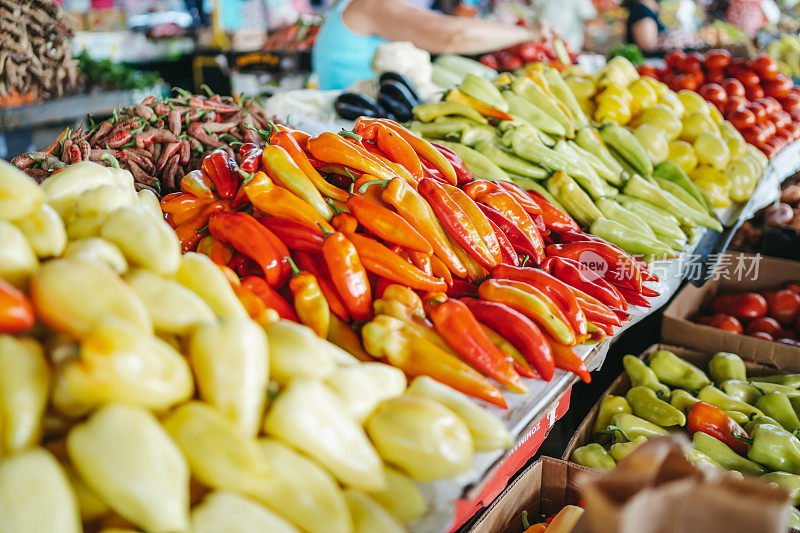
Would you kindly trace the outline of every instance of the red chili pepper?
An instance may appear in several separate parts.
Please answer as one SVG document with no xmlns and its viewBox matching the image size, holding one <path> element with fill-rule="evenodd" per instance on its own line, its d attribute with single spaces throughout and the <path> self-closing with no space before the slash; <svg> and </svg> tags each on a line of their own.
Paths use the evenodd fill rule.
<svg viewBox="0 0 800 533">
<path fill-rule="evenodd" d="M 557 342 L 551 337 L 545 333 L 546 339 L 552 351 L 555 367 L 575 374 L 579 377 L 586 383 L 591 383 L 591 376 L 584 361 L 577 356 L 571 348 Z"/>
<path fill-rule="evenodd" d="M 576 335 L 581 336 L 587 334 L 587 321 L 585 316 L 569 286 L 561 280 L 542 270 L 526 267 L 518 267 L 510 265 L 500 265 L 491 272 L 493 279 L 507 279 L 524 282 L 537 288 L 546 294 L 562 311 L 572 327 Z"/>
<path fill-rule="evenodd" d="M 475 180 L 475 176 L 467 167 L 461 157 L 452 150 L 435 142 L 431 142 L 429 143 L 449 161 L 455 171 L 458 185 L 460 185 Z M 442 176 L 438 181 L 446 181 Z M 432 167 L 433 166 L 429 162 L 425 161 Z"/>
<path fill-rule="evenodd" d="M 642 290 L 641 292 L 642 296 L 649 297 L 656 297 L 660 295 L 660 293 L 651 288 L 648 287 L 643 285 Z"/>
<path fill-rule="evenodd" d="M 555 277 L 593 297 L 610 307 L 616 307 L 627 309 L 627 303 L 614 287 L 602 278 L 595 275 L 593 271 L 587 271 L 579 261 L 563 257 L 552 256 L 546 259 L 542 267 Z M 590 274 L 595 277 L 590 279 Z"/>
<path fill-rule="evenodd" d="M 489 219 L 489 224 L 491 225 L 500 246 L 502 257 L 502 262 L 506 264 L 510 264 L 515 266 L 519 266 L 519 258 L 507 235 L 498 227 L 496 223 Z"/>
<path fill-rule="evenodd" d="M 499 192 L 489 192 L 477 195 L 471 194 L 468 190 L 472 184 L 465 186 L 465 192 L 475 200 L 488 206 L 500 213 L 518 227 L 526 237 L 529 242 L 533 244 L 533 253 L 530 258 L 534 263 L 538 265 L 545 259 L 544 246 L 542 235 L 534 220 L 514 198 L 513 196 L 498 189 Z"/>
<path fill-rule="evenodd" d="M 235 113 L 240 110 L 238 107 L 217 102 L 212 101 L 200 95 L 194 95 L 190 97 L 189 106 L 194 109 L 205 110 L 212 110 L 224 114 Z"/>
<path fill-rule="evenodd" d="M 201 166 L 203 173 L 209 177 L 214 185 L 215 190 L 218 196 L 224 199 L 234 198 L 239 184 L 239 180 L 235 171 L 236 167 L 234 160 L 229 157 L 226 151 L 219 149 L 213 152 L 204 159 Z"/>
<path fill-rule="evenodd" d="M 365 270 L 354 246 L 343 233 L 337 231 L 327 235 L 323 245 L 323 256 L 330 272 L 330 276 L 349 313 L 354 320 L 359 321 L 369 320 L 372 315 L 372 304 L 370 284 Z"/>
<path fill-rule="evenodd" d="M 527 388 L 519 375 L 500 349 L 493 343 L 482 329 L 479 322 L 464 302 L 448 298 L 440 293 L 429 293 L 424 298 L 425 307 L 437 331 L 460 357 L 477 370 L 513 391 L 526 392 Z"/>
<path fill-rule="evenodd" d="M 642 285 L 641 271 L 628 254 L 621 253 L 614 247 L 605 242 L 585 241 L 565 244 L 552 244 L 547 246 L 546 251 L 547 256 L 557 256 L 576 260 L 586 267 L 599 272 L 603 278 L 617 286 L 624 285 L 637 293 L 641 293 Z M 592 264 L 599 261 L 603 264 Z"/>
<path fill-rule="evenodd" d="M 16 288 L 6 281 L 0 278 L 0 333 L 17 333 L 32 328 L 35 322 L 35 317 L 33 307 L 30 301 L 24 293 Z"/>
<path fill-rule="evenodd" d="M 451 298 L 457 298 L 459 299 L 469 297 L 476 297 L 478 288 L 476 285 L 460 279 L 455 278 L 446 292 L 447 296 Z"/>
<path fill-rule="evenodd" d="M 555 366 L 550 346 L 540 328 L 532 321 L 521 313 L 503 304 L 469 298 L 460 299 L 472 312 L 476 319 L 496 331 L 514 345 L 544 380 L 549 381 L 553 378 Z"/>
<path fill-rule="evenodd" d="M 614 248 L 621 254 L 628 255 L 633 262 L 638 266 L 642 276 L 643 281 L 658 281 L 658 277 L 654 274 L 649 272 L 647 263 L 640 258 L 632 256 L 617 246 L 597 236 L 579 231 L 570 231 L 562 233 L 560 241 L 561 243 L 593 241 L 592 242 L 604 243 Z"/>
<path fill-rule="evenodd" d="M 297 251 L 294 255 L 295 262 L 297 263 L 298 267 L 314 275 L 327 302 L 331 312 L 345 322 L 350 322 L 350 315 L 330 277 L 330 273 L 324 260 L 321 255 L 316 254 L 303 251 Z"/>
<path fill-rule="evenodd" d="M 569 216 L 548 202 L 545 197 L 535 191 L 527 191 L 528 195 L 535 204 L 540 208 L 544 223 L 548 230 L 561 233 L 567 231 L 580 231 L 579 225 Z"/>
<path fill-rule="evenodd" d="M 587 294 L 574 287 L 569 286 L 587 320 L 595 325 L 602 324 L 610 326 L 622 326 L 621 318 L 616 314 L 614 309 L 609 307 Z"/>
<path fill-rule="evenodd" d="M 233 213 L 218 213 L 212 216 L 209 223 L 211 234 L 220 241 L 229 243 L 241 253 L 253 259 L 263 270 L 265 279 L 272 287 L 280 287 L 288 278 L 291 272 L 290 266 L 284 257 L 289 256 L 289 251 L 284 243 L 273 233 L 252 216 L 241 212 Z"/>
<path fill-rule="evenodd" d="M 174 229 L 180 243 L 182 254 L 194 250 L 205 232 L 204 228 L 209 224 L 210 217 L 214 214 L 226 211 L 227 207 L 222 202 L 215 202 L 206 205 L 198 215 L 178 225 Z"/>
<path fill-rule="evenodd" d="M 237 273 L 239 277 L 246 277 L 250 276 L 263 277 L 264 274 L 261 268 L 256 262 L 245 255 L 238 252 L 236 252 L 227 263 L 227 266 Z"/>
<path fill-rule="evenodd" d="M 263 150 L 260 146 L 252 145 L 255 146 L 245 153 L 239 166 L 245 172 L 251 173 L 257 171 L 260 166 Z"/>
<path fill-rule="evenodd" d="M 262 278 L 257 276 L 248 276 L 241 280 L 242 286 L 248 289 L 262 300 L 267 308 L 275 310 L 282 319 L 290 320 L 299 323 L 299 318 L 290 304 L 274 289 Z"/>
<path fill-rule="evenodd" d="M 646 299 L 642 295 L 642 294 L 631 289 L 630 288 L 617 285 L 616 288 L 617 290 L 629 304 L 635 305 L 646 308 L 650 308 L 652 304 Z"/>
<path fill-rule="evenodd" d="M 281 241 L 285 243 L 289 250 L 296 251 L 303 251 L 315 253 L 321 253 L 324 240 L 324 233 L 317 227 L 313 227 L 303 223 L 285 218 L 268 216 L 263 216 L 256 219 L 262 224 L 273 232 Z"/>
<path fill-rule="evenodd" d="M 534 258 L 537 254 L 537 245 L 529 239 L 528 235 L 522 231 L 519 227 L 495 209 L 481 203 L 477 204 L 490 221 L 494 223 L 506 236 L 514 249 L 517 253 L 526 255 Z"/>
<path fill-rule="evenodd" d="M 207 200 L 212 200 L 216 198 L 212 188 L 213 185 L 209 178 L 203 174 L 200 170 L 193 170 L 184 175 L 180 182 L 180 188 L 185 193 L 191 194 L 199 198 Z"/>
<path fill-rule="evenodd" d="M 441 172 L 428 161 L 424 158 L 420 156 L 420 161 L 422 165 L 425 176 L 429 178 L 434 179 L 442 183 L 448 183 Z"/>
<path fill-rule="evenodd" d="M 171 220 L 174 226 L 178 226 L 200 214 L 206 206 L 212 203 L 210 199 L 198 197 L 188 193 L 183 193 L 176 192 L 167 195 L 163 197 L 160 203 L 161 208 L 164 213 L 171 216 Z"/>
<path fill-rule="evenodd" d="M 749 437 L 744 429 L 720 408 L 701 401 L 698 401 L 687 414 L 687 431 L 691 434 L 698 432 L 705 433 L 721 441 L 738 454 L 745 456 L 750 448 L 750 444 L 733 436 Z"/>
<path fill-rule="evenodd" d="M 399 254 L 405 258 L 411 263 L 427 275 L 433 276 L 431 260 L 432 255 L 412 250 L 403 249 Z"/>
</svg>

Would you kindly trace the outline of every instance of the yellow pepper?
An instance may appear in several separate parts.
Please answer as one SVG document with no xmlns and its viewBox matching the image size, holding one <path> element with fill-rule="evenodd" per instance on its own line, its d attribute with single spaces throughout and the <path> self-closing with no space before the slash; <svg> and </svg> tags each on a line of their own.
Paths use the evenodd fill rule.
<svg viewBox="0 0 800 533">
<path fill-rule="evenodd" d="M 80 533 L 82 529 L 75 495 L 61 467 L 52 455 L 42 448 L 38 448 L 14 454 L 0 461 L 0 533 Z"/>
<path fill-rule="evenodd" d="M 142 207 L 123 207 L 109 214 L 102 226 L 100 235 L 118 246 L 129 262 L 165 275 L 172 275 L 177 271 L 180 260 L 180 246 L 177 236 L 174 231 L 165 220 L 157 220 Z"/>
<path fill-rule="evenodd" d="M 76 338 L 81 338 L 89 334 L 101 321 L 110 316 L 122 319 L 134 326 L 141 332 L 149 333 L 153 331 L 152 322 L 142 302 L 130 288 L 113 271 L 100 265 L 77 258 L 50 260 L 32 275 L 30 290 L 32 299 L 38 319 L 51 328 Z"/>
<path fill-rule="evenodd" d="M 180 257 L 180 262 L 175 277 L 176 281 L 194 292 L 204 300 L 218 317 L 233 318 L 248 318 L 247 313 L 235 294 L 220 268 L 207 256 L 194 252 L 189 252 Z"/>
<path fill-rule="evenodd" d="M 7 453 L 13 453 L 36 444 L 40 440 L 43 414 L 47 403 L 50 372 L 42 347 L 35 339 L 0 335 L 0 421 L 0 449 Z"/>
<path fill-rule="evenodd" d="M 353 533 L 403 533 L 405 529 L 392 515 L 373 499 L 368 495 L 360 491 L 349 489 L 345 491 L 345 496 L 353 522 Z"/>
<path fill-rule="evenodd" d="M 23 218 L 14 221 L 26 237 L 36 255 L 40 258 L 60 255 L 66 246 L 67 238 L 64 223 L 56 212 L 50 205 L 45 203 L 31 214 Z"/>
<path fill-rule="evenodd" d="M 309 328 L 288 320 L 279 320 L 265 328 L 269 344 L 270 373 L 271 379 L 280 384 L 285 384 L 293 379 L 303 377 L 324 379 L 334 371 L 336 363 L 328 347 L 332 345 L 319 337 Z"/>
<path fill-rule="evenodd" d="M 308 379 L 293 379 L 275 400 L 266 417 L 264 426 L 267 433 L 281 439 L 315 459 L 336 477 L 344 486 L 366 490 L 378 490 L 385 485 L 380 458 L 361 427 L 349 414 L 345 405 L 332 390 L 319 381 Z"/>
<path fill-rule="evenodd" d="M 138 205 L 142 207 L 146 211 L 158 219 L 163 218 L 163 214 L 158 197 L 151 191 L 147 189 L 142 189 L 137 193 L 138 199 Z"/>
<path fill-rule="evenodd" d="M 760 174 L 757 170 L 753 162 L 745 158 L 742 158 L 737 160 L 731 161 L 724 171 L 729 183 L 729 192 L 731 199 L 737 202 L 744 202 L 749 199 L 758 181 Z"/>
<path fill-rule="evenodd" d="M 408 287 L 395 284 L 386 287 L 381 299 L 374 300 L 373 307 L 376 315 L 387 315 L 402 321 L 411 329 L 422 337 L 449 353 L 453 353 L 451 348 L 441 336 L 435 331 L 431 322 L 427 319 L 421 299 L 418 294 Z"/>
<path fill-rule="evenodd" d="M 70 460 L 83 479 L 112 509 L 143 530 L 157 532 L 185 531 L 189 529 L 189 471 L 186 460 L 179 449 L 153 415 L 142 408 L 111 403 L 97 411 L 85 422 L 75 426 L 67 436 L 67 450 Z"/>
<path fill-rule="evenodd" d="M 126 322 L 110 317 L 100 324 L 82 340 L 78 357 L 64 360 L 56 369 L 53 403 L 59 411 L 69 416 L 80 416 L 96 406 L 111 402 L 120 402 L 156 410 L 164 410 L 191 397 L 194 391 L 192 373 L 184 357 L 167 343 L 155 337 L 144 334 Z"/>
<path fill-rule="evenodd" d="M 63 219 L 68 220 L 73 217 L 76 200 L 84 192 L 106 185 L 117 185 L 129 187 L 133 192 L 133 181 L 131 176 L 130 183 L 126 183 L 121 174 L 113 172 L 111 168 L 99 164 L 88 162 L 81 162 L 70 166 L 41 183 L 41 188 L 47 200 Z"/>
<path fill-rule="evenodd" d="M 468 427 L 452 411 L 436 401 L 418 396 L 407 394 L 381 403 L 367 420 L 365 426 L 372 441 L 383 459 L 420 481 L 429 481 L 457 475 L 466 471 L 472 466 L 473 444 Z"/>
<path fill-rule="evenodd" d="M 231 492 L 214 492 L 205 497 L 203 501 L 192 510 L 192 533 L 212 533 L 257 531 L 275 533 L 301 533 L 296 528 L 265 507 L 247 498 Z"/>
<path fill-rule="evenodd" d="M 334 345 L 340 348 L 360 361 L 372 361 L 373 359 L 363 348 L 359 337 L 346 322 L 335 315 L 331 313 L 327 340 Z"/>
<path fill-rule="evenodd" d="M 464 394 L 452 388 L 426 376 L 419 376 L 412 381 L 408 388 L 407 393 L 437 401 L 454 412 L 466 425 L 472 436 L 476 451 L 486 451 L 509 447 L 514 443 L 510 434 L 497 417 L 479 406 Z"/>
<path fill-rule="evenodd" d="M 65 450 L 63 458 L 56 454 L 75 493 L 80 513 L 80 516 L 83 521 L 88 522 L 99 519 L 107 515 L 111 512 L 110 508 L 84 480 L 69 462 Z"/>
<path fill-rule="evenodd" d="M 172 280 L 160 276 L 148 270 L 139 269 L 125 276 L 129 286 L 140 298 L 152 319 L 154 327 L 157 332 L 185 335 L 190 333 L 195 327 L 202 324 L 214 322 L 216 318 L 212 310 L 202 299 L 189 289 Z"/>
<path fill-rule="evenodd" d="M 140 204 L 136 192 L 126 187 L 120 186 L 113 184 L 108 184 L 82 192 L 76 199 L 73 210 L 76 217 L 108 214 L 123 207 L 136 206 Z"/>
<path fill-rule="evenodd" d="M 12 223 L 0 219 L 0 267 L 0 277 L 19 288 L 25 287 L 31 274 L 38 266 L 38 260 L 29 242 L 22 231 Z"/>
<path fill-rule="evenodd" d="M 37 210 L 44 201 L 44 192 L 35 181 L 13 165 L 0 159 L 0 220 L 13 220 L 28 216 Z"/>
<path fill-rule="evenodd" d="M 268 384 L 269 362 L 267 338 L 262 328 L 252 321 L 248 320 L 225 319 L 219 323 L 202 325 L 193 332 L 189 342 L 189 360 L 195 375 L 200 398 L 215 407 L 246 435 L 255 436 L 261 423 Z"/>
<path fill-rule="evenodd" d="M 98 237 L 90 237 L 69 242 L 63 252 L 62 258 L 76 258 L 95 263 L 95 264 L 109 268 L 118 274 L 124 274 L 128 269 L 127 262 L 118 247 L 106 240 Z"/>
<path fill-rule="evenodd" d="M 338 368 L 325 379 L 325 383 L 343 400 L 350 413 L 359 423 L 363 422 L 380 402 L 386 399 L 402 395 L 406 388 L 406 379 L 404 374 L 401 370 L 383 363 L 373 362 L 367 362 L 361 364 Z"/>
<path fill-rule="evenodd" d="M 267 461 L 270 473 L 266 482 L 252 497 L 259 501 L 302 529 L 311 533 L 348 533 L 353 530 L 351 520 L 342 490 L 334 478 L 316 463 L 279 441 L 265 438 L 258 441 L 258 445 Z"/>
<path fill-rule="evenodd" d="M 369 495 L 401 523 L 407 523 L 423 515 L 427 509 L 427 505 L 417 484 L 408 477 L 392 467 L 384 465 L 384 473 L 386 480 L 386 487 L 380 491 L 372 492 Z"/>
<path fill-rule="evenodd" d="M 177 408 L 163 421 L 163 425 L 186 456 L 194 478 L 207 487 L 224 490 L 231 490 L 248 494 L 257 493 L 269 471 L 268 463 L 256 443 L 255 439 L 245 434 L 213 407 L 197 401 L 192 401 Z"/>
<path fill-rule="evenodd" d="M 73 240 L 99 236 L 102 227 L 107 217 L 107 213 L 95 215 L 85 216 L 72 218 L 66 222 L 66 232 L 69 240 Z"/>
</svg>

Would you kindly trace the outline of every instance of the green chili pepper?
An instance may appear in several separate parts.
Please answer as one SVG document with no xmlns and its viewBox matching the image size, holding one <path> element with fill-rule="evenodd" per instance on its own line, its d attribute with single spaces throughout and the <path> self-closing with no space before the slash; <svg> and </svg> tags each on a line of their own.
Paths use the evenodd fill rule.
<svg viewBox="0 0 800 533">
<path fill-rule="evenodd" d="M 677 254 L 667 245 L 659 241 L 655 238 L 636 231 L 618 222 L 604 218 L 600 218 L 593 221 L 590 227 L 590 232 L 595 235 L 604 239 L 618 246 L 630 254 L 637 255 L 648 255 L 673 257 Z"/>
<path fill-rule="evenodd" d="M 628 227 L 632 230 L 648 236 L 653 239 L 657 237 L 648 225 L 637 215 L 621 206 L 620 204 L 613 200 L 608 198 L 601 198 L 595 201 L 597 207 L 602 213 L 604 217 Z"/>
<path fill-rule="evenodd" d="M 789 519 L 787 525 L 790 529 L 800 529 L 800 511 L 795 508 L 789 508 Z"/>
<path fill-rule="evenodd" d="M 415 121 L 410 125 L 409 129 L 414 133 L 420 136 L 430 139 L 444 139 L 453 136 L 460 139 L 461 132 L 471 125 L 465 121 L 457 122 L 455 121 L 447 123 L 424 123 Z"/>
<path fill-rule="evenodd" d="M 750 419 L 747 414 L 736 411 L 725 411 L 732 419 L 742 426 L 748 423 Z"/>
<path fill-rule="evenodd" d="M 631 441 L 623 443 L 615 443 L 610 446 L 609 451 L 612 458 L 617 462 L 621 461 L 641 445 L 649 440 L 643 436 L 638 436 Z"/>
<path fill-rule="evenodd" d="M 688 177 L 681 167 L 672 161 L 667 160 L 655 166 L 653 174 L 654 176 L 674 183 L 684 189 L 706 211 L 710 211 L 705 199 L 699 189 Z"/>
<path fill-rule="evenodd" d="M 634 415 L 654 423 L 661 427 L 678 426 L 683 426 L 686 422 L 686 417 L 684 413 L 663 400 L 659 399 L 653 390 L 644 386 L 638 386 L 630 389 L 626 395 L 626 399 L 632 408 Z"/>
<path fill-rule="evenodd" d="M 526 178 L 537 179 L 543 179 L 548 177 L 550 173 L 542 167 L 531 163 L 518 157 L 506 150 L 489 141 L 481 140 L 475 146 L 476 150 L 491 160 L 501 168 L 507 171 Z"/>
<path fill-rule="evenodd" d="M 577 464 L 603 472 L 609 472 L 615 467 L 616 463 L 609 453 L 600 444 L 592 443 L 573 450 L 571 460 Z"/>
<path fill-rule="evenodd" d="M 618 414 L 623 413 L 631 414 L 632 410 L 626 399 L 620 396 L 610 395 L 606 395 L 601 401 L 595 423 L 593 427 L 593 432 L 596 433 L 608 427 L 612 422 L 613 417 Z"/>
<path fill-rule="evenodd" d="M 413 112 L 414 116 L 419 120 L 423 122 L 430 122 L 439 116 L 450 115 L 456 115 L 463 116 L 477 122 L 484 124 L 488 123 L 487 119 L 470 107 L 463 104 L 452 102 L 437 102 L 435 103 L 424 104 L 414 107 Z"/>
<path fill-rule="evenodd" d="M 661 383 L 651 368 L 646 365 L 640 358 L 629 354 L 623 357 L 623 366 L 630 380 L 633 387 L 640 386 L 644 386 L 654 390 L 659 398 L 665 399 L 669 399 L 671 394 L 669 387 Z"/>
<path fill-rule="evenodd" d="M 794 388 L 800 387 L 800 374 L 786 374 L 784 375 L 777 375 L 765 376 L 751 377 L 750 381 L 761 383 L 761 382 L 778 384 Z"/>
<path fill-rule="evenodd" d="M 701 212 L 686 204 L 674 195 L 635 173 L 629 180 L 623 190 L 624 194 L 646 200 L 667 210 L 685 225 L 692 226 L 701 225 L 719 232 L 722 228 L 721 224 L 707 212 Z"/>
<path fill-rule="evenodd" d="M 494 127 L 487 125 L 474 125 L 466 128 L 462 131 L 460 141 L 461 143 L 470 147 L 475 148 L 478 142 L 499 142 L 500 138 L 497 134 Z"/>
<path fill-rule="evenodd" d="M 640 217 L 651 229 L 661 241 L 668 244 L 676 249 L 684 248 L 687 240 L 686 235 L 681 228 L 679 221 L 668 212 L 644 200 L 624 195 L 619 195 L 616 199 L 624 208 Z"/>
<path fill-rule="evenodd" d="M 676 387 L 691 391 L 695 391 L 699 390 L 711 382 L 707 375 L 696 366 L 682 359 L 670 351 L 664 350 L 658 350 L 650 359 L 648 363 L 651 368 L 661 382 L 671 387 Z"/>
<path fill-rule="evenodd" d="M 634 415 L 626 413 L 621 413 L 616 415 L 612 419 L 612 427 L 616 427 L 622 429 L 629 440 L 634 440 L 636 437 L 643 436 L 647 438 L 653 438 L 669 434 L 666 430 L 648 421 Z"/>
<path fill-rule="evenodd" d="M 602 217 L 602 213 L 597 208 L 591 199 L 569 175 L 562 171 L 557 171 L 547 180 L 546 185 L 548 191 L 567 211 L 578 223 L 584 226 L 588 226 L 594 221 Z"/>
<path fill-rule="evenodd" d="M 800 474 L 800 440 L 791 433 L 781 427 L 771 424 L 765 424 L 757 427 L 752 431 L 751 445 L 747 455 L 749 459 L 775 470 L 783 471 L 795 474 Z"/>
<path fill-rule="evenodd" d="M 725 381 L 734 379 L 737 380 L 746 380 L 746 370 L 744 362 L 738 355 L 728 352 L 717 352 L 712 358 L 708 365 L 710 376 L 714 383 L 718 385 Z"/>
<path fill-rule="evenodd" d="M 765 415 L 760 410 L 744 402 L 732 398 L 719 389 L 711 385 L 707 385 L 701 389 L 697 397 L 701 401 L 714 405 L 726 411 L 737 411 L 745 414 L 751 419 Z"/>
<path fill-rule="evenodd" d="M 763 425 L 771 425 L 781 427 L 779 422 L 772 418 L 764 415 L 765 416 L 756 416 L 751 420 L 746 423 L 743 427 L 747 434 L 752 434 L 755 429 Z"/>
<path fill-rule="evenodd" d="M 699 400 L 686 391 L 681 389 L 677 389 L 673 391 L 670 401 L 671 405 L 685 414 L 689 412 L 691 409 Z"/>
<path fill-rule="evenodd" d="M 686 454 L 687 458 L 693 464 L 697 465 L 701 465 L 712 466 L 716 468 L 723 468 L 721 464 L 704 453 L 694 448 L 686 450 Z"/>
<path fill-rule="evenodd" d="M 709 457 L 721 465 L 724 469 L 738 471 L 743 474 L 756 475 L 761 475 L 768 471 L 764 467 L 739 455 L 722 442 L 715 438 L 703 432 L 696 432 L 693 437 L 693 444 L 696 449 Z"/>
<path fill-rule="evenodd" d="M 727 380 L 720 385 L 725 393 L 735 399 L 752 404 L 759 398 L 771 392 L 782 392 L 789 398 L 800 397 L 800 390 L 773 383 L 760 382 L 758 383 L 740 380 Z"/>
<path fill-rule="evenodd" d="M 464 78 L 459 85 L 459 89 L 468 95 L 488 105 L 505 112 L 508 108 L 499 91 L 491 82 L 474 74 L 469 73 Z"/>
<path fill-rule="evenodd" d="M 455 152 L 464 162 L 469 170 L 475 175 L 488 180 L 497 181 L 510 181 L 509 176 L 496 164 L 488 158 L 479 152 L 462 144 L 445 141 L 438 141 L 438 143 Z"/>
<path fill-rule="evenodd" d="M 760 479 L 777 485 L 785 489 L 789 492 L 793 507 L 794 506 L 800 505 L 800 475 L 792 474 L 785 472 L 773 472 L 761 476 Z"/>
<path fill-rule="evenodd" d="M 785 429 L 793 433 L 800 431 L 800 419 L 795 412 L 789 399 L 783 392 L 773 391 L 760 398 L 756 401 L 755 406 L 760 409 L 768 416 L 776 420 Z"/>
</svg>

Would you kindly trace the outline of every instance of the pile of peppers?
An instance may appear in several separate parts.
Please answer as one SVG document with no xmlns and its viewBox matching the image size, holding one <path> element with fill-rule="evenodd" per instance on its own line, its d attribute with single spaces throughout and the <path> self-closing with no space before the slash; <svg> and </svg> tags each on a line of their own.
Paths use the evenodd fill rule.
<svg viewBox="0 0 800 533">
<path fill-rule="evenodd" d="M 649 307 L 648 298 L 658 295 L 644 283 L 657 280 L 644 263 L 599 237 L 582 232 L 578 224 L 535 191 L 527 191 L 510 182 L 476 178 L 453 151 L 417 136 L 392 120 L 361 117 L 352 132 L 325 133 L 315 136 L 276 125 L 263 132 L 266 144 L 241 144 L 239 165 L 222 150 L 210 154 L 199 169 L 181 178 L 181 191 L 163 197 L 160 206 L 179 237 L 182 252 L 202 252 L 241 281 L 238 291 L 250 294 L 251 314 L 256 320 L 266 307 L 284 319 L 300 323 L 364 361 L 384 360 L 412 376 L 426 375 L 476 398 L 505 408 L 506 402 L 500 387 L 521 394 L 528 389 L 522 378 L 552 379 L 556 367 L 576 374 L 587 383 L 591 375 L 572 347 L 602 339 L 628 318 L 628 305 Z"/>
<path fill-rule="evenodd" d="M 800 504 L 800 374 L 766 375 L 748 375 L 745 363 L 737 354 L 719 351 L 709 360 L 707 372 L 667 350 L 658 350 L 646 362 L 632 355 L 623 357 L 623 364 L 631 385 L 625 396 L 607 395 L 602 400 L 593 426 L 594 442 L 573 450 L 572 461 L 602 471 L 609 471 L 620 461 L 648 439 L 668 434 L 668 430 L 682 427 L 692 436 L 693 448 L 688 453 L 689 460 L 696 464 L 716 466 L 743 475 L 759 476 L 788 490 L 795 506 Z M 800 510 L 792 509 L 791 528 L 800 526 Z"/>
</svg>

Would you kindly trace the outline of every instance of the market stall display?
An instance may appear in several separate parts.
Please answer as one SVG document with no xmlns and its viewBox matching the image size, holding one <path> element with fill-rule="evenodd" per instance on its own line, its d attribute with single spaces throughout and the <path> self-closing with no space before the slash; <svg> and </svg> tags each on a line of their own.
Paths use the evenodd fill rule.
<svg viewBox="0 0 800 533">
<path fill-rule="evenodd" d="M 795 259 L 796 243 L 800 241 L 800 176 L 794 175 L 784 181 L 781 185 L 781 194 L 778 202 L 772 204 L 759 211 L 738 230 L 731 244 L 732 248 L 752 252 L 760 252 L 770 255 Z"/>
</svg>

